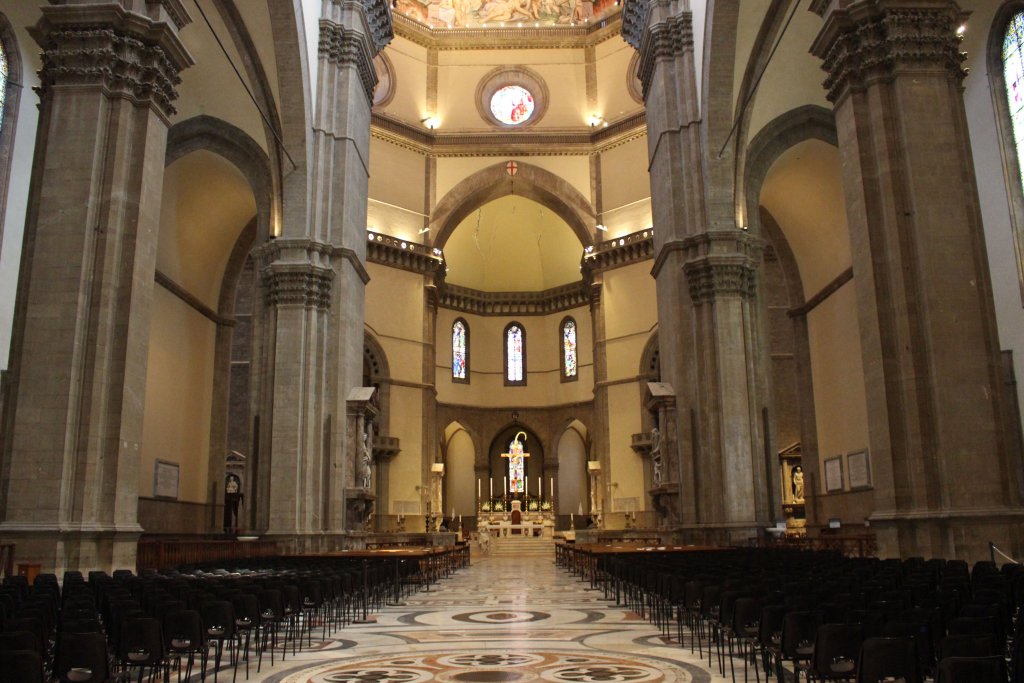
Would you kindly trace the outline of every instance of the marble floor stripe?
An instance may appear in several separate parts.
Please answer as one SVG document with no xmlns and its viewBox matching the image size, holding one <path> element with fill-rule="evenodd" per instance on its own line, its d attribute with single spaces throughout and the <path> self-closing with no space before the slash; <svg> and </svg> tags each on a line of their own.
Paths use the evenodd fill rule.
<svg viewBox="0 0 1024 683">
<path fill-rule="evenodd" d="M 694 654 L 663 637 L 655 627 L 639 615 L 605 600 L 602 594 L 554 565 L 553 557 L 474 557 L 471 566 L 408 598 L 405 605 L 387 607 L 375 615 L 375 623 L 349 625 L 296 654 L 270 668 L 266 659 L 259 676 L 252 665 L 249 680 L 268 683 L 420 683 L 431 680 L 446 683 L 715 683 L 730 680 L 728 664 L 725 679 Z M 229 680 L 230 672 L 220 672 L 221 680 Z M 737 671 L 737 680 L 742 680 L 742 666 Z M 243 666 L 237 680 L 245 680 Z"/>
</svg>

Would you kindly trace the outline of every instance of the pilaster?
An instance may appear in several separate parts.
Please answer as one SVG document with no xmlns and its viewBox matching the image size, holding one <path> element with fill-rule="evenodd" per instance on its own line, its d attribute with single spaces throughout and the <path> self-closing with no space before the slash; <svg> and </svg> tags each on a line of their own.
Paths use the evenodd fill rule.
<svg viewBox="0 0 1024 683">
<path fill-rule="evenodd" d="M 989 540 L 1013 555 L 1023 550 L 1020 502 L 1012 484 L 1019 460 L 1010 457 L 1000 421 L 999 354 L 991 286 L 962 97 L 963 60 L 956 31 L 966 15 L 951 0 L 859 0 L 818 5 L 826 20 L 812 48 L 828 75 L 824 84 L 834 105 L 853 258 L 865 378 L 875 510 L 870 518 L 883 554 L 986 558 Z"/>
<path fill-rule="evenodd" d="M 41 18 L 31 32 L 42 49 L 39 122 L 12 343 L 11 432 L 6 443 L 0 533 L 17 543 L 19 560 L 42 563 L 44 571 L 135 566 L 140 454 L 150 318 L 168 118 L 173 114 L 180 71 L 193 63 L 176 32 L 190 20 L 177 0 L 124 2 L 75 2 L 41 8 Z"/>
</svg>

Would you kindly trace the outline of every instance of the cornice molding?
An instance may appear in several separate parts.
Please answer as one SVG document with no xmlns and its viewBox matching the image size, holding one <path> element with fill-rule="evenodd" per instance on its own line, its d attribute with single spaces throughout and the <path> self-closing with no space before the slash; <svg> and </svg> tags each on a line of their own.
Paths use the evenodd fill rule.
<svg viewBox="0 0 1024 683">
<path fill-rule="evenodd" d="M 653 227 L 599 243 L 591 251 L 584 254 L 583 266 L 585 271 L 592 273 L 605 271 L 652 259 L 654 254 L 653 235 Z"/>
<path fill-rule="evenodd" d="M 425 275 L 431 275 L 438 272 L 443 267 L 444 261 L 440 251 L 426 245 L 403 240 L 369 230 L 367 248 L 367 260 L 372 263 L 401 269 Z"/>
<path fill-rule="evenodd" d="M 513 131 L 499 130 L 440 132 L 428 132 L 419 127 L 378 112 L 371 114 L 371 135 L 375 138 L 418 153 L 434 157 L 525 156 L 567 156 L 599 153 L 645 136 L 647 132 L 645 112 L 641 111 L 606 126 L 590 130 L 529 130 Z"/>
<path fill-rule="evenodd" d="M 621 21 L 621 12 L 610 15 L 592 24 L 572 26 L 547 26 L 543 27 L 517 26 L 478 28 L 433 29 L 399 13 L 391 15 L 394 34 L 424 47 L 443 51 L 493 49 L 546 49 L 579 48 L 595 45 L 618 35 Z"/>
<path fill-rule="evenodd" d="M 589 305 L 590 301 L 590 288 L 588 282 L 581 281 L 537 292 L 484 292 L 479 290 L 444 283 L 439 288 L 439 307 L 466 313 L 487 316 L 522 316 L 547 315 Z"/>
</svg>

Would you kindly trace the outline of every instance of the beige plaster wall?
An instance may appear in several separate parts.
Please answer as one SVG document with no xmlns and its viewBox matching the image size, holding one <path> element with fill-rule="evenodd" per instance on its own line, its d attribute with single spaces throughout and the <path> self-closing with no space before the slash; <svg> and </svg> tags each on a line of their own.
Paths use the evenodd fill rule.
<svg viewBox="0 0 1024 683">
<path fill-rule="evenodd" d="M 618 36 L 598 44 L 595 48 L 597 83 L 597 114 L 603 117 L 606 122 L 613 122 L 642 110 L 642 104 L 633 99 L 629 91 L 628 82 L 633 77 L 627 71 L 631 59 L 636 51 Z"/>
<path fill-rule="evenodd" d="M 604 482 L 610 496 L 606 498 L 605 510 L 609 512 L 620 512 L 647 509 L 643 461 L 630 447 L 632 434 L 640 432 L 642 428 L 641 424 L 642 396 L 639 381 L 608 386 L 608 402 L 609 410 L 608 423 L 610 471 L 604 473 Z M 639 354 L 634 362 L 639 365 Z"/>
<path fill-rule="evenodd" d="M 444 484 L 445 488 L 445 515 L 450 517 L 451 509 L 455 509 L 456 514 L 475 515 L 477 500 L 477 483 L 474 468 L 475 456 L 474 443 L 468 433 L 461 428 L 453 434 L 448 443 Z M 487 482 L 483 482 L 481 486 L 487 486 Z"/>
<path fill-rule="evenodd" d="M 217 154 L 203 150 L 186 155 L 165 169 L 163 200 L 161 204 L 161 226 L 158 244 L 157 268 L 214 311 L 218 309 L 222 277 L 228 259 L 241 231 L 256 214 L 255 199 L 246 179 L 235 166 Z"/>
<path fill-rule="evenodd" d="M 422 425 L 423 417 L 422 389 L 398 385 L 391 385 L 390 414 L 389 420 L 391 436 L 400 438 L 401 452 L 392 459 L 389 470 L 390 509 L 384 512 L 395 514 L 402 512 L 400 502 L 420 504 L 422 490 L 416 489 L 425 483 L 422 480 L 422 452 L 423 446 Z M 405 510 L 403 514 L 418 514 L 412 510 Z"/>
<path fill-rule="evenodd" d="M 581 509 L 586 512 L 589 506 L 587 487 L 586 456 L 585 444 L 579 433 L 572 429 L 567 429 L 562 435 L 557 444 L 557 456 L 559 464 L 556 505 L 558 514 L 565 515 L 578 513 Z"/>
<path fill-rule="evenodd" d="M 438 58 L 438 116 L 442 130 L 492 129 L 493 125 L 481 117 L 476 107 L 476 89 L 493 69 L 509 65 L 525 66 L 540 75 L 549 90 L 547 110 L 534 127 L 540 129 L 585 126 L 590 115 L 586 110 L 586 83 L 583 51 L 578 50 L 514 50 L 441 51 Z"/>
<path fill-rule="evenodd" d="M 422 155 L 372 137 L 370 143 L 371 174 L 369 179 L 368 196 L 367 226 L 379 232 L 402 239 L 422 243 L 427 241 L 427 236 L 418 232 L 425 224 L 426 160 Z"/>
<path fill-rule="evenodd" d="M 650 203 L 650 179 L 647 171 L 648 163 L 647 140 L 645 135 L 638 139 L 610 149 L 601 154 L 601 179 L 603 222 L 609 230 L 600 238 L 607 239 L 641 230 L 652 226 L 652 211 Z"/>
<path fill-rule="evenodd" d="M 213 323 L 162 287 L 155 286 L 148 358 L 143 436 L 139 473 L 139 493 L 143 496 L 153 496 L 154 465 L 157 459 L 179 464 L 180 501 L 202 502 L 206 500 L 214 358 L 216 329 Z"/>
<path fill-rule="evenodd" d="M 860 338 L 856 314 L 856 278 L 842 287 L 808 314 L 808 331 L 815 400 L 816 422 L 819 453 L 819 471 L 823 477 L 825 459 L 843 454 L 845 471 L 845 454 L 868 447 L 867 417 Z M 844 480 L 844 489 L 849 490 L 849 482 Z M 823 482 L 819 492 L 824 493 Z"/>
<path fill-rule="evenodd" d="M 402 38 L 395 38 L 384 52 L 394 67 L 395 85 L 395 95 L 389 104 L 382 109 L 389 115 L 419 126 L 421 120 L 434 112 L 427 112 L 427 49 Z"/>
<path fill-rule="evenodd" d="M 588 309 L 582 307 L 562 313 L 545 316 L 527 316 L 517 317 L 468 315 L 447 309 L 439 309 L 437 320 L 437 396 L 439 402 L 483 407 L 530 406 L 548 406 L 591 400 L 593 385 L 593 352 L 592 323 Z M 503 342 L 504 328 L 514 320 L 518 321 L 526 330 L 526 358 L 527 386 L 506 387 L 504 383 Z M 451 327 L 456 317 L 463 317 L 469 326 L 470 336 L 469 368 L 470 384 L 455 383 L 451 379 Z M 576 320 L 579 377 L 577 381 L 561 382 L 559 325 L 567 314 Z"/>
</svg>

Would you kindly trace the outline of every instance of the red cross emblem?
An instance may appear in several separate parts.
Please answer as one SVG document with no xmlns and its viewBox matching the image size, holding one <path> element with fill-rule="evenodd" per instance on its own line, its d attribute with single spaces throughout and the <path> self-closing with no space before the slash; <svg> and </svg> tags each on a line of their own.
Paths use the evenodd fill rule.
<svg viewBox="0 0 1024 683">
<path fill-rule="evenodd" d="M 518 168 L 517 162 L 513 161 L 509 161 L 506 165 L 506 169 L 507 173 L 511 176 L 515 176 L 517 172 Z"/>
</svg>

